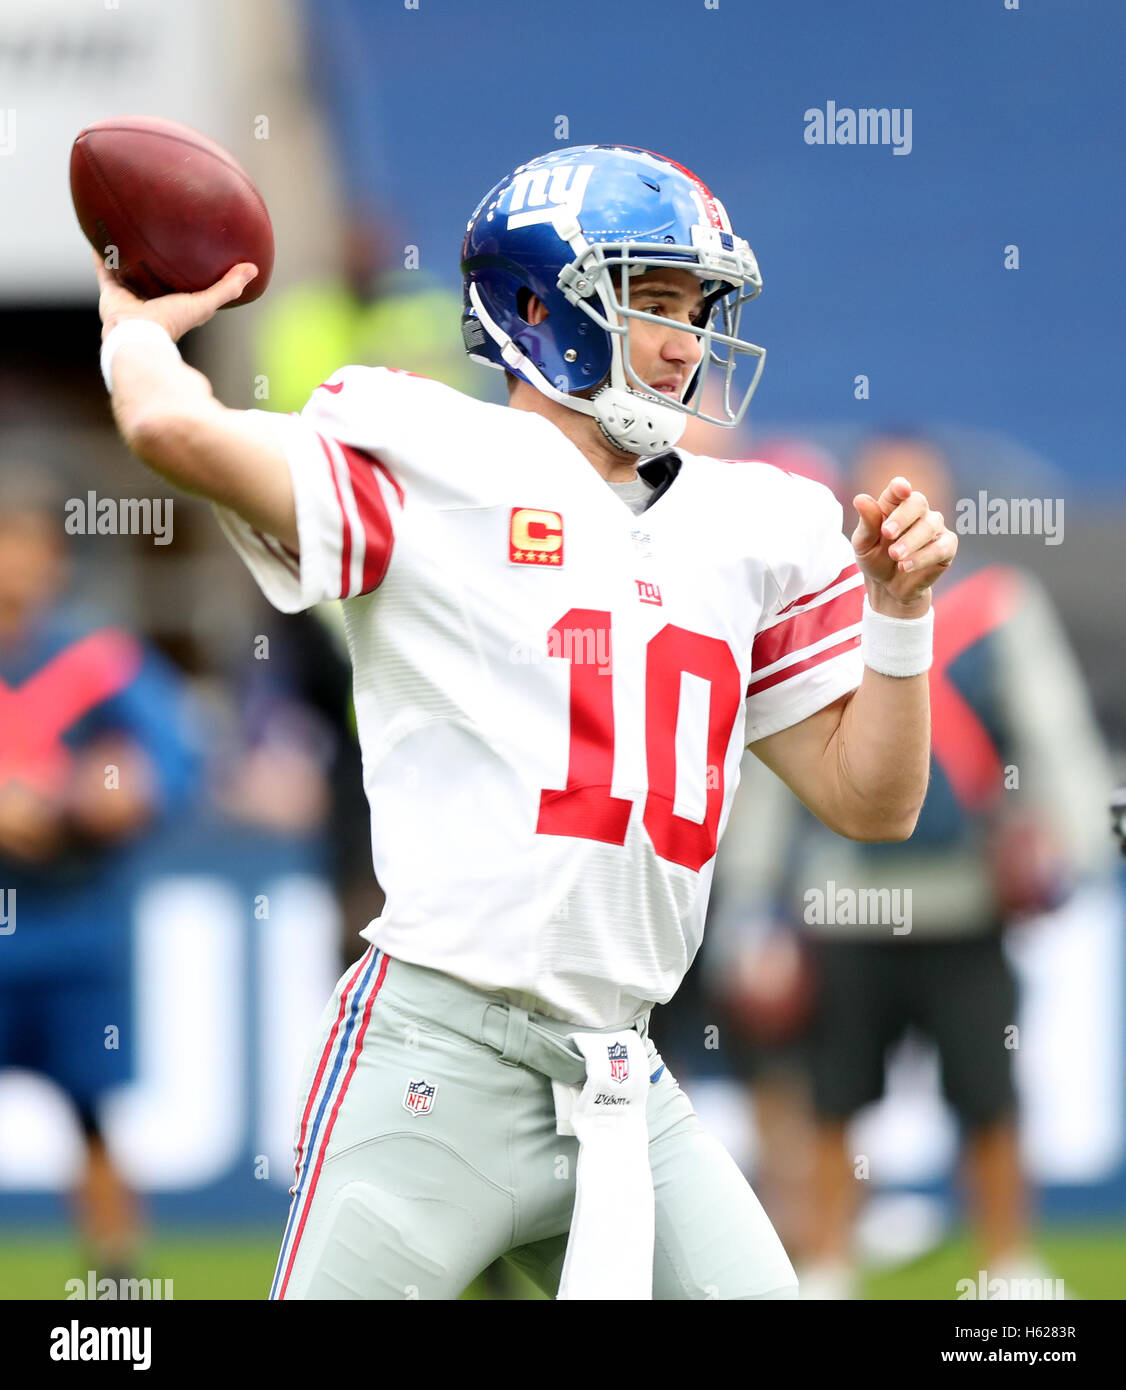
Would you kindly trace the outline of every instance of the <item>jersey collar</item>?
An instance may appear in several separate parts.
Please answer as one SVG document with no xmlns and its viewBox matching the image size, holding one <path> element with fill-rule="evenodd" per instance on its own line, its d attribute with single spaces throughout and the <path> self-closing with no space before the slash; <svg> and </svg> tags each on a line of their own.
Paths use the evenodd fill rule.
<svg viewBox="0 0 1126 1390">
<path fill-rule="evenodd" d="M 676 450 L 670 450 L 637 463 L 637 473 L 655 489 L 648 503 L 650 507 L 668 490 L 680 470 L 682 461 Z"/>
</svg>

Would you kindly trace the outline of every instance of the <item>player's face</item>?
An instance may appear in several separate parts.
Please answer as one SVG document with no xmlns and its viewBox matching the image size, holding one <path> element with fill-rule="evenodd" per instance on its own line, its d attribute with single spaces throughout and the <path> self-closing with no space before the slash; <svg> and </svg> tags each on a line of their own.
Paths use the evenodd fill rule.
<svg viewBox="0 0 1126 1390">
<path fill-rule="evenodd" d="M 655 324 L 635 319 L 629 321 L 630 365 L 643 382 L 661 394 L 680 400 L 701 361 L 703 349 L 701 339 L 683 329 L 698 322 L 703 305 L 700 279 L 690 271 L 660 268 L 630 280 L 629 307 L 660 316 L 666 323 Z"/>
</svg>

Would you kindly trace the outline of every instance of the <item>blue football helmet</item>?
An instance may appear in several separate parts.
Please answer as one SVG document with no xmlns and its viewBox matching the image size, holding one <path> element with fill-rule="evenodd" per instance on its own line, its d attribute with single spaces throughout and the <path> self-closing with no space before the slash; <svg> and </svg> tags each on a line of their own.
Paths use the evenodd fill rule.
<svg viewBox="0 0 1126 1390">
<path fill-rule="evenodd" d="M 551 152 L 517 168 L 486 195 L 468 222 L 460 260 L 464 286 L 463 339 L 472 360 L 516 374 L 551 399 L 594 418 L 615 447 L 645 456 L 673 447 L 690 417 L 732 429 L 740 423 L 761 375 L 766 351 L 738 337 L 742 306 L 762 290 L 757 261 L 746 241 L 734 235 L 724 207 L 697 177 L 671 160 L 647 151 L 623 145 L 586 145 Z M 691 270 L 701 278 L 705 308 L 689 331 L 702 340 L 701 362 L 679 401 L 648 386 L 631 366 L 629 330 L 633 319 L 663 324 L 669 320 L 630 307 L 630 279 L 659 267 Z M 710 367 L 722 368 L 722 414 L 708 414 L 703 409 Z M 542 301 L 548 316 L 535 326 L 524 317 L 530 294 Z M 750 382 L 736 389 L 736 370 L 753 362 Z"/>
</svg>

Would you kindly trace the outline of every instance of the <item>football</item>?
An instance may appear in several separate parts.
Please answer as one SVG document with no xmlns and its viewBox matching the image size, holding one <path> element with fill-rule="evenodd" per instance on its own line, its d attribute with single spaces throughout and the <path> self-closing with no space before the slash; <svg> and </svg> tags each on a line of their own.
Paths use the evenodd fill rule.
<svg viewBox="0 0 1126 1390">
<path fill-rule="evenodd" d="M 82 129 L 73 144 L 70 163 L 71 196 L 80 227 L 93 248 L 104 258 L 119 282 L 141 298 L 207 289 L 239 262 L 254 262 L 259 272 L 240 297 L 224 308 L 249 303 L 260 297 L 269 284 L 274 258 L 273 232 L 267 208 L 249 176 L 226 150 L 204 135 L 178 122 L 149 116 L 126 116 L 101 120 Z"/>
</svg>

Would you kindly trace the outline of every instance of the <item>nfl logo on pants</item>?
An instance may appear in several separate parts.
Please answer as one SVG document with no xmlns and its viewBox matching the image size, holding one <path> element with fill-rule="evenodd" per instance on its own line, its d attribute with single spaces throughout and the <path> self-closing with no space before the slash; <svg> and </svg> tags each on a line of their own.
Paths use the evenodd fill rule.
<svg viewBox="0 0 1126 1390">
<path fill-rule="evenodd" d="M 619 1043 L 608 1046 L 608 1053 L 611 1079 L 617 1082 L 624 1082 L 629 1077 L 628 1054 L 626 1045 Z"/>
<path fill-rule="evenodd" d="M 411 1080 L 408 1085 L 403 1101 L 404 1108 L 414 1115 L 425 1114 L 431 1110 L 436 1090 L 436 1085 L 431 1084 L 424 1080 Z"/>
</svg>

